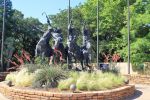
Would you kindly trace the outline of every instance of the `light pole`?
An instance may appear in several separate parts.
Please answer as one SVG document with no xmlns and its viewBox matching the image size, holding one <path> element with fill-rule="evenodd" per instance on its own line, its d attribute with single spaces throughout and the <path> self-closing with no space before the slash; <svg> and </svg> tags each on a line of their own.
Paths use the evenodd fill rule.
<svg viewBox="0 0 150 100">
<path fill-rule="evenodd" d="M 130 74 L 130 4 L 129 0 L 127 0 L 128 12 L 128 74 Z"/>
<path fill-rule="evenodd" d="M 68 26 L 70 23 L 70 0 L 69 0 L 68 11 Z"/>
<path fill-rule="evenodd" d="M 3 54 L 4 44 L 4 40 L 5 26 L 5 16 L 6 6 L 5 8 L 6 4 L 6 1 L 4 0 L 3 3 L 4 4 L 3 7 L 4 7 L 3 12 L 3 23 L 2 32 L 2 36 L 1 49 L 1 69 L 3 72 Z"/>
<path fill-rule="evenodd" d="M 68 27 L 70 23 L 70 0 L 69 0 L 68 9 Z M 67 64 L 69 70 L 69 64 L 68 55 L 67 57 Z M 68 32 L 67 39 L 68 39 L 68 34 L 69 36 L 70 32 L 68 28 Z M 67 41 L 68 41 L 69 40 L 67 40 Z M 68 51 L 67 50 L 67 52 L 68 52 Z"/>
<path fill-rule="evenodd" d="M 97 0 L 97 66 L 99 69 L 99 0 Z"/>
</svg>

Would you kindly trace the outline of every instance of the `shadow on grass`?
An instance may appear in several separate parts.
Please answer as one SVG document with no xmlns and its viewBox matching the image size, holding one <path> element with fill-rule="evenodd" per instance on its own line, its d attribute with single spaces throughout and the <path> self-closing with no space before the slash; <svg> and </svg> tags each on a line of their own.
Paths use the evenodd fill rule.
<svg viewBox="0 0 150 100">
<path fill-rule="evenodd" d="M 136 99 L 142 95 L 144 93 L 138 90 L 135 90 L 135 93 L 131 96 L 125 99 L 126 100 L 138 100 Z"/>
</svg>

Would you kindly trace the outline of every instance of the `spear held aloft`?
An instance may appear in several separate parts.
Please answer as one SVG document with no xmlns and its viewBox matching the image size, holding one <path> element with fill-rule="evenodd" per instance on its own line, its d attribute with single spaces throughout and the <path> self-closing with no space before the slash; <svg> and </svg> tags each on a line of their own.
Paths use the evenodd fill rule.
<svg viewBox="0 0 150 100">
<path fill-rule="evenodd" d="M 45 14 L 45 15 L 47 19 L 47 23 L 51 26 L 50 20 L 47 14 L 45 13 L 47 12 L 43 12 L 42 15 Z"/>
</svg>

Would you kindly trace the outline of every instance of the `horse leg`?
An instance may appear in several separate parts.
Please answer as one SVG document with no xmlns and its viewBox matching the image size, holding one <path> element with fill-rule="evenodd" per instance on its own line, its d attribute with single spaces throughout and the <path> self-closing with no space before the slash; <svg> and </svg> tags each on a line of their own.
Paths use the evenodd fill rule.
<svg viewBox="0 0 150 100">
<path fill-rule="evenodd" d="M 49 60 L 49 65 L 51 65 L 52 64 L 53 56 L 54 55 L 52 55 Z"/>
<path fill-rule="evenodd" d="M 72 64 L 71 66 L 72 63 L 71 58 L 71 54 L 69 52 L 67 57 L 68 61 L 68 69 L 72 69 Z"/>
<path fill-rule="evenodd" d="M 83 70 L 85 70 L 83 62 L 83 60 L 80 61 L 82 69 Z"/>
<path fill-rule="evenodd" d="M 86 60 L 85 63 L 87 67 L 88 67 L 91 72 L 92 68 L 89 64 L 90 61 L 89 54 L 86 59 L 84 60 Z"/>
</svg>

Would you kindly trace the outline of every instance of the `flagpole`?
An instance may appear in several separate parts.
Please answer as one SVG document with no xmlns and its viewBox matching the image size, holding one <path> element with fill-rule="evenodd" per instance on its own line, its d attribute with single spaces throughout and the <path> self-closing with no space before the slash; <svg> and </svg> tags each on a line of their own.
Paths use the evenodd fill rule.
<svg viewBox="0 0 150 100">
<path fill-rule="evenodd" d="M 1 49 L 1 69 L 3 72 L 3 57 L 4 45 L 4 41 L 5 27 L 5 18 L 6 6 L 5 8 L 6 4 L 6 1 L 4 0 L 3 3 L 4 1 L 3 5 L 4 3 L 3 16 L 3 23 L 2 32 L 2 36 Z"/>
<path fill-rule="evenodd" d="M 129 0 L 127 0 L 128 14 L 128 74 L 130 74 L 130 4 Z"/>
<path fill-rule="evenodd" d="M 97 67 L 99 67 L 99 0 L 97 0 Z"/>
<path fill-rule="evenodd" d="M 68 27 L 70 23 L 70 0 L 69 0 L 68 4 L 69 2 L 68 7 Z M 69 70 L 69 64 L 68 55 L 67 57 L 67 64 Z M 68 40 L 68 36 L 70 32 L 68 28 L 68 33 L 67 38 Z"/>
</svg>

